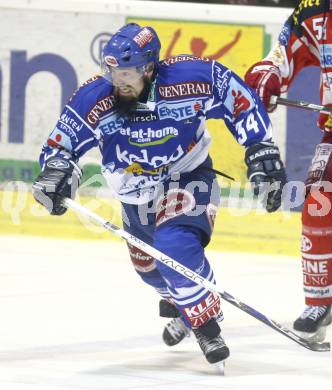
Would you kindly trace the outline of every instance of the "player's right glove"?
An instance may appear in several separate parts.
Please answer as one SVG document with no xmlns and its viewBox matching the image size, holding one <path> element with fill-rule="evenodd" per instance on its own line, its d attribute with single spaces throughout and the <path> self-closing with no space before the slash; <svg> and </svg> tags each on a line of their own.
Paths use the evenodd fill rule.
<svg viewBox="0 0 332 390">
<path fill-rule="evenodd" d="M 275 212 L 281 205 L 283 188 L 287 181 L 286 171 L 280 157 L 279 148 L 272 142 L 260 142 L 260 143 L 249 146 L 245 153 L 245 161 L 248 167 L 247 176 L 252 185 L 252 187 L 255 197 L 263 193 L 264 195 L 264 202 L 267 212 Z"/>
<path fill-rule="evenodd" d="M 255 64 L 249 68 L 244 77 L 246 83 L 255 91 L 262 101 L 266 108 L 268 112 L 273 112 L 276 108 L 276 104 L 271 104 L 270 101 L 272 95 L 280 96 L 281 81 L 281 77 L 280 73 L 279 68 L 274 65 L 271 61 L 260 61 Z"/>
<path fill-rule="evenodd" d="M 67 197 L 73 199 L 77 190 L 82 173 L 80 169 L 73 160 L 60 157 L 52 157 L 47 160 L 44 168 L 35 181 L 32 186 L 33 197 L 48 210 L 51 215 L 63 215 L 67 210 L 62 204 L 62 200 Z"/>
</svg>

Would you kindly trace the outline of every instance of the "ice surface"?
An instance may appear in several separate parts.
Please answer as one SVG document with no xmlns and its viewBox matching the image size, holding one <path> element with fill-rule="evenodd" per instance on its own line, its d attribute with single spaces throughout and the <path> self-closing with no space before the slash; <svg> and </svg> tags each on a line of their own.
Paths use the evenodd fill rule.
<svg viewBox="0 0 332 390">
<path fill-rule="evenodd" d="M 188 338 L 181 344 L 171 348 L 162 344 L 161 335 L 165 319 L 158 317 L 158 297 L 152 289 L 141 282 L 130 264 L 125 244 L 113 241 L 88 241 L 56 240 L 32 237 L 0 236 L 0 390 L 71 390 L 75 389 L 98 390 L 129 389 L 191 390 L 220 389 L 226 390 L 277 389 L 299 389 L 330 388 L 332 383 L 332 353 L 308 351 L 227 303 L 223 304 L 225 319 L 222 325 L 223 334 L 231 351 L 231 357 L 226 361 L 225 376 L 218 375 L 218 370 L 205 361 L 193 337 Z M 208 256 L 213 266 L 218 282 L 226 291 L 277 321 L 289 326 L 303 309 L 300 258 L 234 253 L 209 252 Z M 330 326 L 327 339 L 331 339 L 332 331 Z"/>
</svg>

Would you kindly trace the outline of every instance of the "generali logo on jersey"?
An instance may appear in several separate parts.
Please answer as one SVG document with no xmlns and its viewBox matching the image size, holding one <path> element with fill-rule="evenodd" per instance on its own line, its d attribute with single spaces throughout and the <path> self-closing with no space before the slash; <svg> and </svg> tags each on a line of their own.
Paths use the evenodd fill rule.
<svg viewBox="0 0 332 390">
<path fill-rule="evenodd" d="M 176 97 L 191 96 L 204 95 L 208 95 L 208 96 L 212 95 L 211 84 L 202 82 L 188 82 L 184 83 L 180 83 L 163 86 L 158 86 L 158 90 L 160 94 L 163 98 L 168 99 Z"/>
<path fill-rule="evenodd" d="M 99 100 L 95 106 L 89 111 L 86 117 L 89 124 L 93 126 L 95 126 L 103 115 L 111 110 L 113 106 L 113 95 L 109 95 L 111 96 L 107 96 L 101 100 Z"/>
</svg>

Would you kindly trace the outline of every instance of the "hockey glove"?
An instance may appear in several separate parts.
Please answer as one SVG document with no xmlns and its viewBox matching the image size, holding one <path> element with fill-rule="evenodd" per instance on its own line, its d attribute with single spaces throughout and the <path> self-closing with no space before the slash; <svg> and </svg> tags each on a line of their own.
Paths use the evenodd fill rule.
<svg viewBox="0 0 332 390">
<path fill-rule="evenodd" d="M 253 65 L 246 73 L 244 77 L 247 84 L 255 91 L 262 101 L 266 108 L 268 112 L 273 112 L 276 108 L 275 104 L 270 104 L 271 96 L 274 95 L 280 96 L 281 81 L 281 77 L 279 69 L 270 61 L 260 61 Z"/>
<path fill-rule="evenodd" d="M 262 142 L 248 147 L 245 153 L 245 161 L 248 168 L 247 172 L 247 176 L 252 185 L 253 191 L 255 196 L 262 194 L 264 194 L 264 202 L 267 212 L 275 212 L 281 205 L 283 186 L 286 184 L 287 180 L 285 169 L 282 161 L 281 161 L 278 147 L 271 142 Z"/>
<path fill-rule="evenodd" d="M 32 185 L 32 190 L 34 198 L 48 210 L 51 215 L 61 215 L 65 213 L 67 209 L 62 204 L 62 200 L 67 197 L 70 198 L 74 198 L 82 173 L 80 169 L 72 160 L 59 157 L 52 157 L 46 161 L 45 167 Z"/>
</svg>

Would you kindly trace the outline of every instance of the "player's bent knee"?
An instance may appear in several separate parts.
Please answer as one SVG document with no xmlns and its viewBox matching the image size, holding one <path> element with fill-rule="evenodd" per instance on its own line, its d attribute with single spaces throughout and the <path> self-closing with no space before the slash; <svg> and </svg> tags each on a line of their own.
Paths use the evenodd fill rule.
<svg viewBox="0 0 332 390">
<path fill-rule="evenodd" d="M 201 243 L 201 238 L 200 231 L 198 228 L 174 225 L 161 226 L 155 233 L 154 240 L 154 247 L 163 253 L 174 259 L 185 266 L 191 269 L 196 270 L 204 266 L 205 259 L 204 254 L 204 249 Z M 158 263 L 157 266 L 160 271 L 166 278 L 170 278 L 176 284 L 176 280 L 182 280 L 182 285 L 187 284 L 187 279 L 183 276 L 174 271 L 162 263 Z"/>
</svg>

